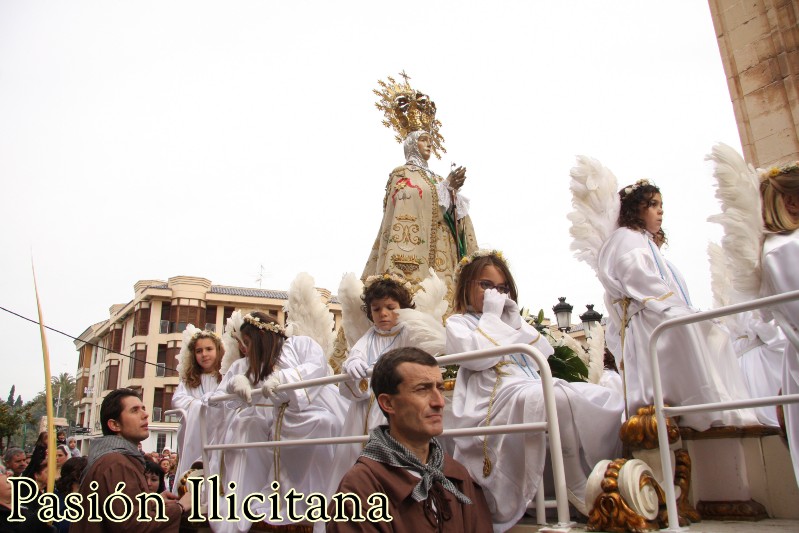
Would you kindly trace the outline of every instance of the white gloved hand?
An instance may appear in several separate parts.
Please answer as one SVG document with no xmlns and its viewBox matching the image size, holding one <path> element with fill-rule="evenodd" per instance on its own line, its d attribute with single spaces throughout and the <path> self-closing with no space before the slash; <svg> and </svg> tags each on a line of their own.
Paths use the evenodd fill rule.
<svg viewBox="0 0 799 533">
<path fill-rule="evenodd" d="M 500 317 L 503 311 L 505 305 L 505 301 L 508 299 L 506 295 L 500 293 L 495 289 L 489 289 L 484 291 L 483 298 L 483 313 L 493 315 Z"/>
<path fill-rule="evenodd" d="M 273 372 L 266 380 L 262 388 L 262 394 L 266 397 L 270 398 L 275 404 L 281 405 L 289 402 L 290 396 L 288 391 L 276 391 L 277 387 L 283 383 L 280 374 L 277 372 Z"/>
<path fill-rule="evenodd" d="M 344 369 L 347 375 L 353 380 L 358 380 L 366 378 L 369 365 L 362 359 L 358 357 L 352 357 L 345 362 Z"/>
<path fill-rule="evenodd" d="M 227 385 L 227 393 L 238 395 L 241 399 L 247 403 L 251 403 L 251 390 L 252 386 L 246 376 L 242 375 L 235 375 Z"/>
<path fill-rule="evenodd" d="M 505 301 L 505 303 L 501 317 L 502 321 L 517 330 L 521 327 L 521 317 L 519 308 L 516 302 L 509 297 Z"/>
</svg>

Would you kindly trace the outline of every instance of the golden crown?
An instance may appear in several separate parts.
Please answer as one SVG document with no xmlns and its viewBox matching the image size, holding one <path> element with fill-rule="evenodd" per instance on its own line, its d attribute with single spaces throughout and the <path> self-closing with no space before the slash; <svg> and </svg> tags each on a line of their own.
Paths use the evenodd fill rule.
<svg viewBox="0 0 799 533">
<path fill-rule="evenodd" d="M 410 77 L 403 72 L 399 74 L 404 78 L 404 82 L 397 82 L 392 76 L 387 77 L 388 83 L 378 79 L 379 88 L 372 91 L 381 99 L 374 105 L 383 112 L 386 119 L 381 122 L 388 128 L 393 128 L 397 134 L 394 138 L 401 144 L 409 133 L 421 130 L 426 132 L 430 135 L 432 143 L 432 150 L 436 157 L 440 159 L 440 153 L 446 153 L 443 143 L 444 139 L 439 132 L 441 124 L 435 117 L 436 113 L 436 106 L 429 96 L 412 88 L 408 81 Z"/>
</svg>

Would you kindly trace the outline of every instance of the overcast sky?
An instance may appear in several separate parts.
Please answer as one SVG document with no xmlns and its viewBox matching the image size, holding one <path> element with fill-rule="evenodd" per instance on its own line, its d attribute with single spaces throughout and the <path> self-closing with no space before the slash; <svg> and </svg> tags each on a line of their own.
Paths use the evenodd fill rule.
<svg viewBox="0 0 799 533">
<path fill-rule="evenodd" d="M 706 309 L 711 302 L 705 246 L 721 232 L 704 220 L 719 209 L 713 195 L 711 169 L 703 159 L 717 141 L 741 147 L 707 2 L 697 0 L 645 1 L 347 2 L 68 1 L 52 2 L 0 0 L 0 259 L 0 306 L 35 318 L 31 257 L 35 262 L 46 324 L 77 336 L 91 324 L 107 318 L 109 305 L 131 301 L 135 281 L 185 275 L 206 277 L 216 284 L 256 287 L 260 265 L 264 266 L 263 288 L 286 289 L 297 272 L 306 271 L 335 293 L 343 272 L 361 272 L 379 226 L 384 188 L 389 172 L 405 159 L 374 105 L 376 81 L 405 69 L 413 86 L 436 100 L 448 154 L 430 166 L 444 176 L 453 162 L 468 167 L 464 193 L 472 199 L 471 213 L 480 245 L 504 249 L 520 288 L 520 305 L 548 312 L 562 295 L 575 306 L 574 322 L 590 302 L 603 314 L 602 289 L 592 270 L 569 252 L 569 170 L 578 154 L 593 155 L 614 171 L 621 184 L 649 177 L 663 189 L 669 259 L 683 271 L 695 302 Z M 38 327 L 0 310 L 0 333 L 6 342 L 1 352 L 0 398 L 13 383 L 26 401 L 44 386 Z M 77 353 L 71 340 L 51 332 L 49 338 L 53 374 L 77 371 Z"/>
</svg>

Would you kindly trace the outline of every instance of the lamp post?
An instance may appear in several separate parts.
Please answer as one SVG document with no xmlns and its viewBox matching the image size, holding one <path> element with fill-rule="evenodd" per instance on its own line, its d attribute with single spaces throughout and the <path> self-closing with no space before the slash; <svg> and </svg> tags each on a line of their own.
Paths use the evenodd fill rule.
<svg viewBox="0 0 799 533">
<path fill-rule="evenodd" d="M 558 297 L 559 303 L 552 307 L 556 317 L 557 326 L 560 331 L 569 331 L 571 324 L 571 317 L 573 306 L 566 302 L 566 297 Z"/>
<path fill-rule="evenodd" d="M 586 304 L 587 311 L 579 316 L 580 319 L 583 324 L 586 338 L 587 339 L 591 338 L 591 333 L 601 321 L 603 315 L 594 310 L 594 304 Z"/>
</svg>

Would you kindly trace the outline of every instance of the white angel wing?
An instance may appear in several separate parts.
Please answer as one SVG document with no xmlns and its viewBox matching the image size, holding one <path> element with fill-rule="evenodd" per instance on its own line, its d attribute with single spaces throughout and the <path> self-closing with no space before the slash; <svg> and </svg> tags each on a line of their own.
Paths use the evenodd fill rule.
<svg viewBox="0 0 799 533">
<path fill-rule="evenodd" d="M 343 277 L 338 290 L 338 299 L 342 308 L 342 326 L 344 330 L 349 349 L 370 329 L 371 324 L 362 309 L 363 301 L 360 296 L 363 294 L 363 282 L 353 273 L 347 273 Z"/>
<path fill-rule="evenodd" d="M 715 163 L 714 176 L 717 182 L 716 196 L 721 202 L 722 213 L 709 217 L 709 221 L 721 224 L 725 233 L 721 245 L 727 258 L 726 262 L 733 289 L 730 295 L 730 304 L 757 298 L 760 287 L 761 275 L 760 259 L 763 237 L 759 180 L 753 167 L 747 165 L 742 157 L 730 146 L 720 143 L 714 146 L 711 153 L 705 157 Z"/>
<path fill-rule="evenodd" d="M 327 359 L 332 354 L 335 339 L 334 318 L 328 307 L 322 300 L 322 296 L 314 286 L 314 279 L 307 273 L 302 272 L 298 274 L 291 284 L 288 293 L 288 298 L 283 310 L 287 312 L 287 323 L 286 332 L 287 336 L 301 335 L 310 337 L 316 341 L 322 348 Z"/>
<path fill-rule="evenodd" d="M 437 276 L 432 268 L 430 268 L 428 277 L 421 282 L 413 300 L 416 310 L 427 314 L 431 316 L 443 325 L 443 317 L 448 308 L 447 291 L 446 283 Z"/>
<path fill-rule="evenodd" d="M 574 210 L 567 215 L 572 224 L 570 231 L 573 240 L 571 247 L 577 258 L 586 262 L 596 271 L 598 267 L 598 259 L 600 248 L 617 226 L 619 207 L 618 186 L 616 176 L 597 160 L 586 156 L 578 156 L 576 166 L 571 169 L 570 174 L 571 178 L 570 185 Z"/>
<path fill-rule="evenodd" d="M 222 336 L 222 342 L 225 352 L 221 362 L 220 372 L 223 376 L 233 363 L 242 357 L 239 348 L 240 333 L 243 322 L 243 317 L 240 311 L 234 311 L 226 323 L 224 332 Z"/>
<path fill-rule="evenodd" d="M 587 343 L 588 349 L 588 361 L 587 365 L 589 370 L 588 381 L 590 383 L 598 384 L 604 372 L 604 361 L 605 335 L 604 328 L 598 324 L 591 330 L 591 336 Z"/>
<path fill-rule="evenodd" d="M 440 355 L 444 353 L 446 341 L 446 337 L 445 328 L 441 319 L 431 314 L 415 309 L 406 308 L 397 310 L 399 318 L 399 322 L 403 323 L 406 328 L 410 328 L 414 346 L 423 350 L 434 356 Z"/>
<path fill-rule="evenodd" d="M 730 304 L 730 295 L 731 291 L 730 274 L 727 265 L 727 259 L 723 249 L 719 244 L 708 242 L 708 255 L 710 267 L 711 281 L 711 287 L 713 299 L 713 307 L 716 308 L 728 305 Z"/>
<path fill-rule="evenodd" d="M 188 347 L 192 337 L 200 329 L 189 323 L 183 333 L 181 344 L 181 349 L 179 353 L 176 357 L 177 363 L 176 369 L 181 380 L 185 381 L 187 373 L 191 365 L 191 359 L 192 355 L 188 352 Z"/>
</svg>

